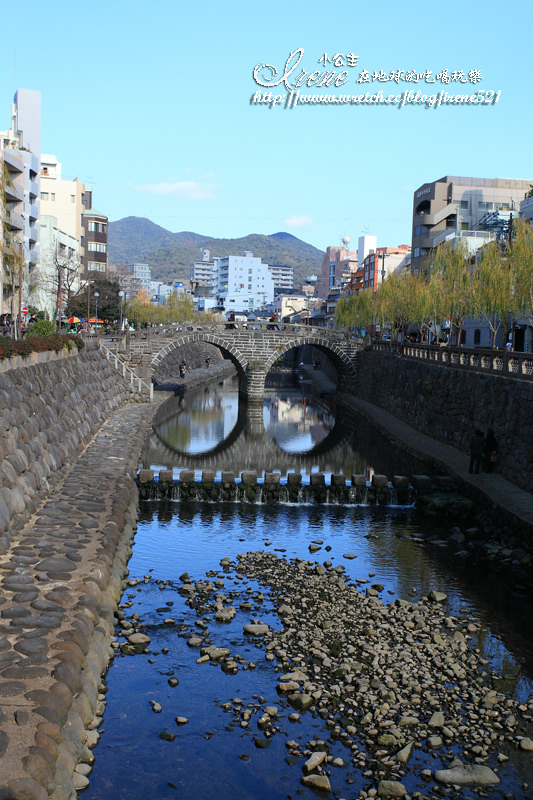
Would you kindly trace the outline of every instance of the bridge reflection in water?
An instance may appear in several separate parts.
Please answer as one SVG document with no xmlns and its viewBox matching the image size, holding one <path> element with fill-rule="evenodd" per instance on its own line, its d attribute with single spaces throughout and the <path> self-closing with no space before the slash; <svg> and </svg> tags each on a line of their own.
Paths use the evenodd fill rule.
<svg viewBox="0 0 533 800">
<path fill-rule="evenodd" d="M 324 399 L 313 396 L 310 382 L 293 379 L 289 372 L 271 371 L 262 408 L 239 403 L 237 378 L 229 379 L 183 396 L 170 398 L 157 412 L 141 457 L 141 467 L 155 470 L 172 469 L 177 479 L 181 470 L 194 470 L 198 480 L 203 470 L 213 470 L 219 480 L 223 471 L 234 472 L 236 476 L 245 471 L 256 471 L 260 479 L 267 472 L 280 472 L 283 481 L 290 472 L 301 473 L 304 486 L 313 472 L 344 474 L 349 480 L 352 475 L 392 474 L 411 474 L 422 467 L 400 452 L 394 453 L 386 441 L 352 410 L 335 403 L 334 396 Z"/>
</svg>

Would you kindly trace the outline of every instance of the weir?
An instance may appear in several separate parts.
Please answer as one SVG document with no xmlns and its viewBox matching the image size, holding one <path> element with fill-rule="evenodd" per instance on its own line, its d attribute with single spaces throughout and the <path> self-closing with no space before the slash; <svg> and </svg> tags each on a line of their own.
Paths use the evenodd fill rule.
<svg viewBox="0 0 533 800">
<path fill-rule="evenodd" d="M 158 500 L 216 502 L 229 502 L 251 504 L 275 503 L 280 504 L 390 506 L 412 506 L 420 495 L 437 489 L 428 476 L 414 476 L 418 488 L 405 476 L 394 476 L 390 482 L 387 476 L 375 475 L 369 481 L 363 475 L 352 476 L 351 480 L 342 475 L 332 474 L 330 484 L 323 473 L 312 473 L 308 484 L 304 484 L 300 473 L 289 473 L 284 483 L 279 473 L 265 473 L 264 478 L 253 472 L 244 472 L 236 479 L 234 473 L 223 473 L 217 480 L 213 471 L 204 471 L 199 481 L 192 470 L 182 470 L 178 480 L 174 479 L 172 470 L 161 470 L 157 476 L 154 471 L 144 469 L 138 473 L 139 496 L 144 500 Z"/>
</svg>

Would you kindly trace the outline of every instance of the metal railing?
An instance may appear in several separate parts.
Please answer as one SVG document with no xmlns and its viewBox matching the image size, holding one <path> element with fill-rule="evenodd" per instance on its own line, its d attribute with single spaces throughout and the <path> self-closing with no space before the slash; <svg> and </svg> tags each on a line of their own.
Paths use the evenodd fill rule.
<svg viewBox="0 0 533 800">
<path fill-rule="evenodd" d="M 143 386 L 144 388 L 144 392 L 148 393 L 151 403 L 153 400 L 153 383 L 148 384 L 136 375 L 124 362 L 119 359 L 117 355 L 110 350 L 101 340 L 98 340 L 98 347 L 105 355 L 108 361 L 114 361 L 115 369 L 120 372 L 121 370 L 124 378 L 130 377 L 130 385 L 135 386 L 136 383 L 139 393 L 143 393 Z"/>
<path fill-rule="evenodd" d="M 503 377 L 525 380 L 533 380 L 533 354 L 518 352 L 507 349 L 499 350 L 441 345 L 428 345 L 405 342 L 399 344 L 380 341 L 373 341 L 372 350 L 394 354 L 417 360 L 421 360 L 458 369 L 467 369 L 487 374 L 494 374 Z"/>
</svg>

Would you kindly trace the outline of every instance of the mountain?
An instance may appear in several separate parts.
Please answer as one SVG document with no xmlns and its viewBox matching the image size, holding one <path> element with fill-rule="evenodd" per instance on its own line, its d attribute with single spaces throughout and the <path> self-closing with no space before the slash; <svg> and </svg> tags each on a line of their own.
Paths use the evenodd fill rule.
<svg viewBox="0 0 533 800">
<path fill-rule="evenodd" d="M 294 285 L 298 286 L 311 274 L 319 274 L 322 262 L 322 251 L 288 233 L 280 232 L 270 235 L 253 234 L 235 239 L 220 239 L 191 232 L 172 233 L 145 218 L 127 217 L 108 224 L 108 255 L 110 264 L 127 264 L 142 262 L 150 264 L 153 279 L 167 281 L 188 279 L 189 261 L 200 259 L 200 249 L 207 248 L 212 256 L 239 255 L 249 251 L 269 265 L 283 265 L 292 266 L 294 270 Z"/>
</svg>

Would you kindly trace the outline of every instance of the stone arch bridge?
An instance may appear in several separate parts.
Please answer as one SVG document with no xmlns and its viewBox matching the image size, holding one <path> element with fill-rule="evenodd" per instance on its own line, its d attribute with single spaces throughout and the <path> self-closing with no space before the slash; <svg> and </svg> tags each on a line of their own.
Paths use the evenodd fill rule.
<svg viewBox="0 0 533 800">
<path fill-rule="evenodd" d="M 266 377 L 272 366 L 288 351 L 305 346 L 310 346 L 324 353 L 336 368 L 338 375 L 338 391 L 353 392 L 356 378 L 356 354 L 361 348 L 361 344 L 347 337 L 344 332 L 304 325 L 285 325 L 281 323 L 250 323 L 246 326 L 239 323 L 181 325 L 168 329 L 152 331 L 144 343 L 140 343 L 144 348 L 144 366 L 149 368 L 142 377 L 146 379 L 155 375 L 159 381 L 167 377 L 176 377 L 179 348 L 191 343 L 205 343 L 217 347 L 225 357 L 234 363 L 239 379 L 239 395 L 248 402 L 262 402 Z M 149 352 L 152 359 L 147 363 Z M 135 346 L 136 342 L 132 344 L 132 352 Z"/>
</svg>

